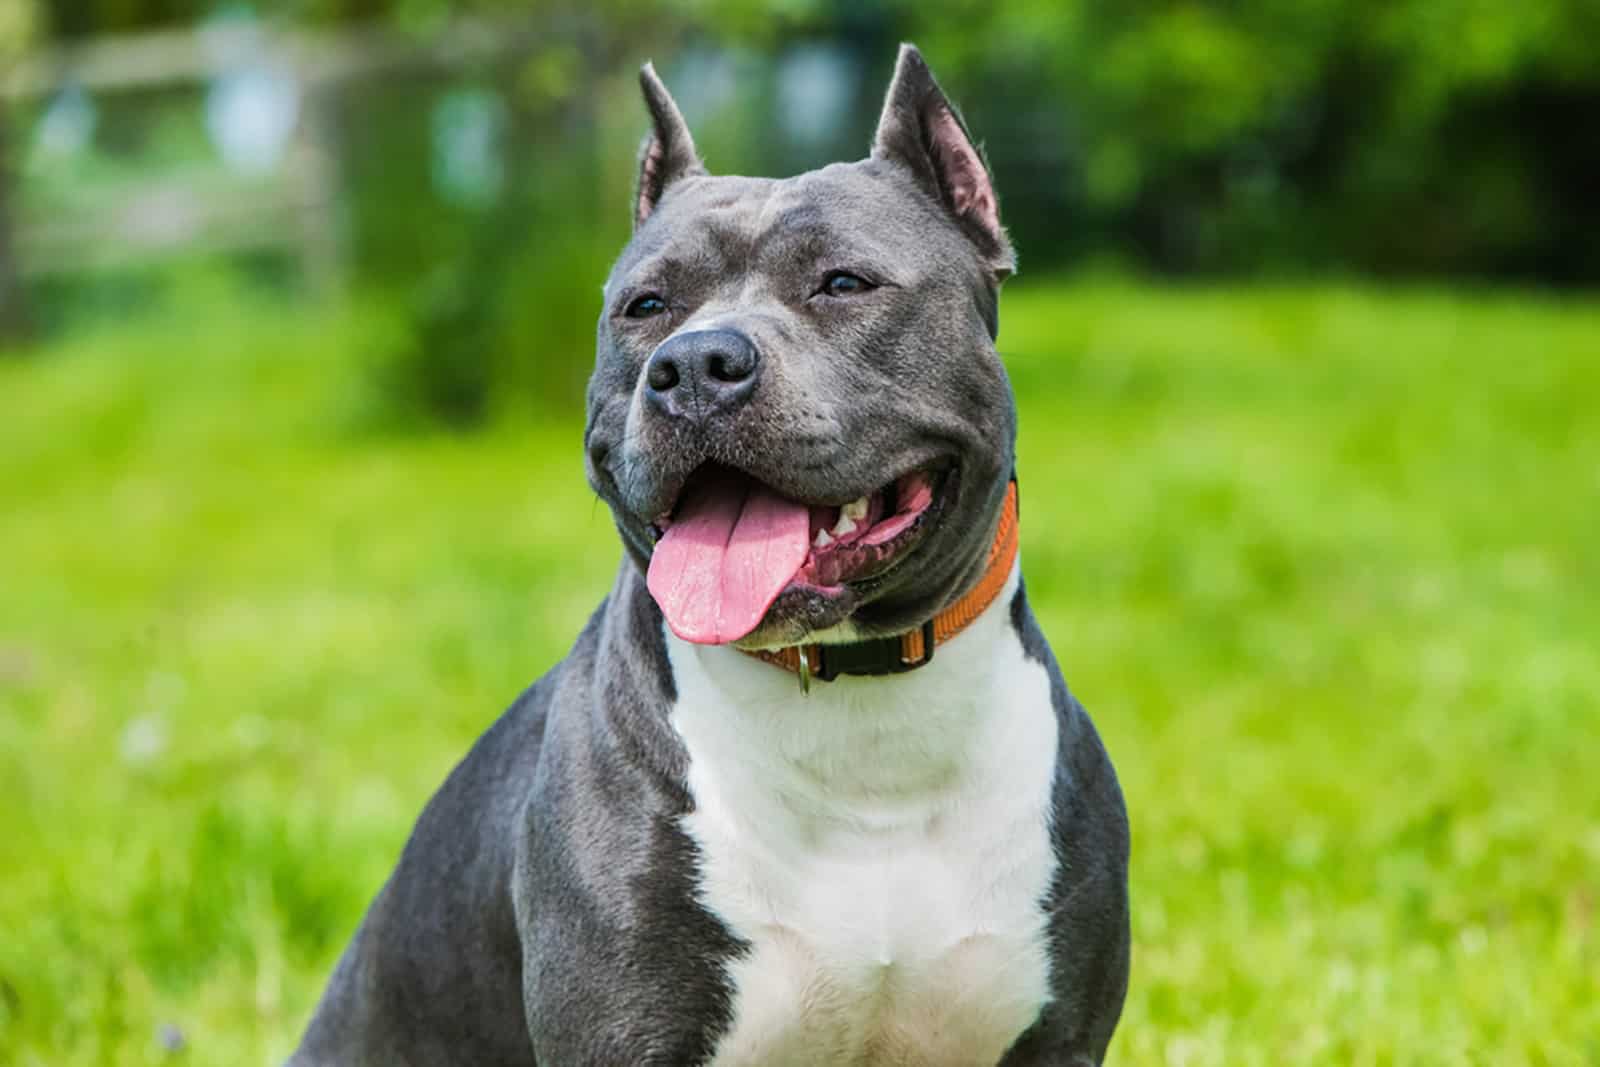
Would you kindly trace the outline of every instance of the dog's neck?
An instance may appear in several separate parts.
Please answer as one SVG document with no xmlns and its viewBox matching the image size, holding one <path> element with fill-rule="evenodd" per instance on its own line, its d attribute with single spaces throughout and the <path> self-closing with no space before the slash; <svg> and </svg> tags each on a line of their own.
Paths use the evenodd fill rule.
<svg viewBox="0 0 1600 1067">
<path fill-rule="evenodd" d="M 1015 564 L 1000 595 L 966 630 L 946 644 L 926 667 L 906 674 L 878 677 L 843 677 L 801 693 L 793 676 L 729 647 L 693 645 L 666 633 L 667 651 L 678 692 L 671 720 L 700 776 L 717 782 L 721 790 L 771 809 L 739 813 L 750 818 L 843 819 L 859 824 L 915 818 L 931 803 L 959 794 L 965 781 L 984 776 L 996 759 L 1005 760 L 1024 734 L 1007 721 L 1003 673 L 1019 642 L 1009 616 L 1020 581 L 1020 564 Z"/>
</svg>

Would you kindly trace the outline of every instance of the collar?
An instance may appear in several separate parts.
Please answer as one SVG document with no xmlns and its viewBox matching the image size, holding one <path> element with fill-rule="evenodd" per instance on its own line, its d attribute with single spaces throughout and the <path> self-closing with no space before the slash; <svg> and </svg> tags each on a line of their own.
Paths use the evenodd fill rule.
<svg viewBox="0 0 1600 1067">
<path fill-rule="evenodd" d="M 799 675 L 802 691 L 808 691 L 812 678 L 830 683 L 840 675 L 890 675 L 914 670 L 930 662 L 937 646 L 960 634 L 992 604 L 1008 580 L 1018 553 L 1018 488 L 1014 478 L 1009 484 L 985 571 L 975 586 L 950 607 L 925 622 L 921 627 L 895 636 L 848 644 L 788 646 L 780 649 L 748 651 L 749 655 Z"/>
</svg>

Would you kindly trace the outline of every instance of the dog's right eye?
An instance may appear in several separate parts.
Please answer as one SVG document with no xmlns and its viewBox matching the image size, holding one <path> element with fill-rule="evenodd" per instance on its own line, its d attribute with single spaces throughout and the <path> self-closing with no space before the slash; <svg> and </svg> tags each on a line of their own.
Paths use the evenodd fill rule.
<svg viewBox="0 0 1600 1067">
<path fill-rule="evenodd" d="M 626 317 L 637 319 L 652 317 L 667 311 L 667 306 L 665 301 L 655 294 L 646 294 L 638 297 L 629 303 L 624 313 Z"/>
<path fill-rule="evenodd" d="M 826 276 L 819 292 L 832 296 L 849 296 L 865 292 L 875 287 L 869 281 L 846 271 L 833 271 Z"/>
</svg>

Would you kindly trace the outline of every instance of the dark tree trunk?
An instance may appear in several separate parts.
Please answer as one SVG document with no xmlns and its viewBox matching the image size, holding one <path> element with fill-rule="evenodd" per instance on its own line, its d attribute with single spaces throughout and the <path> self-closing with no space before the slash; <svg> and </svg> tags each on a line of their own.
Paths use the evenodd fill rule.
<svg viewBox="0 0 1600 1067">
<path fill-rule="evenodd" d="M 27 314 L 12 230 L 12 175 L 7 148 L 9 129 L 9 114 L 0 106 L 0 349 L 24 340 L 29 332 L 30 322 Z"/>
</svg>

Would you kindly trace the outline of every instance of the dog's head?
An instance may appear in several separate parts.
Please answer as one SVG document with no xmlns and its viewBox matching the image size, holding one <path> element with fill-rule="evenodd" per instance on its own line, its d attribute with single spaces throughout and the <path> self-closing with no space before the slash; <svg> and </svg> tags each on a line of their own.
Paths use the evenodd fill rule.
<svg viewBox="0 0 1600 1067">
<path fill-rule="evenodd" d="M 674 631 L 690 641 L 757 647 L 884 636 L 913 628 L 957 599 L 981 575 L 1011 472 L 1015 424 L 1009 384 L 995 350 L 998 288 L 1015 266 L 985 162 L 916 49 L 902 47 L 869 158 L 780 180 L 708 175 L 677 107 L 650 66 L 640 73 L 654 128 L 642 151 L 633 236 L 607 279 L 588 400 L 586 452 L 590 482 L 611 507 L 627 550 L 649 573 L 649 586 Z"/>
</svg>

